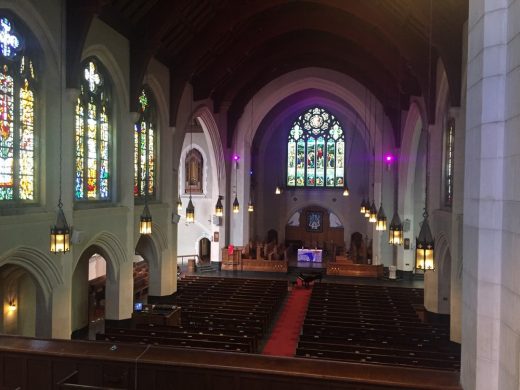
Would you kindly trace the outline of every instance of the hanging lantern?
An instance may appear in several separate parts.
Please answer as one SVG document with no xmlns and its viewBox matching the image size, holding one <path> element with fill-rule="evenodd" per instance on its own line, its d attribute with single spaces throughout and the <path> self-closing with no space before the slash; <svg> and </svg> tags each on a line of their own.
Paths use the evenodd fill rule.
<svg viewBox="0 0 520 390">
<path fill-rule="evenodd" d="M 254 206 L 251 200 L 250 199 L 248 206 L 248 212 L 254 212 Z"/>
<path fill-rule="evenodd" d="M 366 207 L 365 200 L 363 197 L 363 199 L 360 206 L 360 213 L 364 215 L 366 211 Z"/>
<path fill-rule="evenodd" d="M 190 196 L 188 205 L 186 209 L 186 219 L 188 223 L 193 223 L 194 221 L 195 215 L 195 211 L 194 206 L 191 199 L 191 196 Z"/>
<path fill-rule="evenodd" d="M 180 197 L 179 195 L 177 202 L 177 209 L 179 215 L 182 211 L 183 207 L 182 202 Z"/>
<path fill-rule="evenodd" d="M 369 210 L 369 222 L 372 223 L 376 223 L 377 221 L 377 209 L 374 202 L 372 202 L 372 203 Z"/>
<path fill-rule="evenodd" d="M 394 245 L 403 245 L 404 240 L 403 233 L 403 226 L 400 219 L 398 214 L 395 212 L 391 221 L 389 229 L 389 244 Z"/>
<path fill-rule="evenodd" d="M 223 215 L 223 205 L 221 201 L 222 197 L 223 196 L 219 196 L 217 202 L 215 206 L 215 215 L 219 217 L 222 217 Z"/>
<path fill-rule="evenodd" d="M 382 202 L 379 209 L 379 210 L 377 214 L 376 229 L 378 231 L 385 231 L 387 228 L 387 219 L 383 209 Z"/>
<path fill-rule="evenodd" d="M 434 270 L 434 242 L 428 222 L 428 216 L 425 212 L 424 220 L 423 220 L 419 235 L 416 239 L 416 269 L 425 270 Z"/>
<path fill-rule="evenodd" d="M 140 217 L 140 234 L 146 235 L 150 235 L 152 232 L 152 218 L 146 202 L 142 213 Z"/>
<path fill-rule="evenodd" d="M 280 195 L 282 191 L 280 186 L 276 186 L 275 190 L 275 194 L 278 195 Z"/>
<path fill-rule="evenodd" d="M 348 186 L 346 183 L 344 188 L 343 195 L 343 196 L 348 197 L 350 193 L 349 190 Z"/>
<path fill-rule="evenodd" d="M 57 223 L 51 228 L 50 233 L 50 252 L 56 254 L 61 253 L 65 253 L 69 252 L 70 248 L 70 230 L 63 211 L 60 198 L 60 201 L 58 207 Z"/>
<path fill-rule="evenodd" d="M 365 203 L 365 211 L 364 215 L 367 220 L 370 216 L 370 214 L 371 206 L 369 200 L 367 199 Z"/>
<path fill-rule="evenodd" d="M 232 208 L 233 213 L 239 213 L 240 209 L 239 203 L 236 195 L 233 203 Z"/>
</svg>

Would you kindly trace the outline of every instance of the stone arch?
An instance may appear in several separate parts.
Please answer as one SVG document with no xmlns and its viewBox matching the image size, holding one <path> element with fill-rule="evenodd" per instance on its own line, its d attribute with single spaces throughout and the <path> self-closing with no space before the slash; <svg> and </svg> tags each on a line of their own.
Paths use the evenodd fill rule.
<svg viewBox="0 0 520 390">
<path fill-rule="evenodd" d="M 224 189 L 218 188 L 218 183 L 225 182 L 225 165 L 224 154 L 219 131 L 213 115 L 209 107 L 205 105 L 197 107 L 195 114 L 199 119 L 199 121 L 206 137 L 206 141 L 210 150 L 212 151 L 209 156 L 213 172 L 219 180 L 215 180 L 218 193 L 219 192 Z"/>
<path fill-rule="evenodd" d="M 195 241 L 195 246 L 194 244 L 195 252 L 193 253 L 197 253 L 199 256 L 199 244 L 202 239 L 208 239 L 210 242 L 211 244 L 211 235 L 205 232 L 200 235 L 199 235 Z M 200 261 L 200 258 L 199 259 Z"/>
<path fill-rule="evenodd" d="M 113 94 L 117 97 L 115 100 L 115 107 L 124 110 L 121 112 L 128 112 L 128 98 L 129 94 L 127 84 L 125 80 L 124 74 L 113 54 L 106 45 L 98 44 L 93 44 L 84 48 L 81 59 L 83 61 L 90 57 L 94 57 L 98 59 L 100 63 L 104 66 L 110 77 L 112 85 L 111 86 Z"/>
<path fill-rule="evenodd" d="M 75 270 L 80 260 L 81 259 L 88 254 L 93 255 L 96 251 L 100 251 L 98 253 L 104 257 L 107 262 L 107 277 L 111 282 L 115 282 L 118 277 L 120 265 L 126 261 L 126 255 L 123 247 L 117 237 L 111 233 L 107 232 L 101 232 L 89 241 L 79 257 L 75 260 L 72 268 Z"/>
<path fill-rule="evenodd" d="M 318 204 L 313 200 L 309 200 L 299 204 L 289 209 L 284 220 L 286 224 L 295 213 L 300 211 L 305 208 L 315 206 L 321 208 L 325 208 Z M 327 204 L 326 210 L 333 214 L 340 220 L 341 226 L 345 227 L 345 222 L 343 217 L 339 211 L 334 209 L 334 205 Z"/>
<path fill-rule="evenodd" d="M 25 247 L 19 247 L 6 252 L 0 259 L 0 270 L 5 266 L 13 266 L 13 269 L 8 270 L 8 279 L 14 282 L 14 276 L 26 273 L 34 286 L 36 293 L 35 302 L 33 302 L 35 309 L 34 315 L 36 320 L 35 331 L 35 336 L 40 337 L 50 337 L 52 332 L 52 306 L 53 294 L 56 288 L 64 284 L 61 272 L 57 265 L 45 254 L 33 248 Z M 18 277 L 15 282 L 18 283 Z"/>
<path fill-rule="evenodd" d="M 45 298 L 46 306 L 49 307 L 52 299 L 52 291 L 58 286 L 63 284 L 63 279 L 61 271 L 55 263 L 45 254 L 36 249 L 27 247 L 18 247 L 6 252 L 0 259 L 0 267 L 11 264 L 21 267 L 27 270 L 39 285 Z"/>
<path fill-rule="evenodd" d="M 236 126 L 244 131 L 237 131 L 234 144 L 239 145 L 244 142 L 251 144 L 255 134 L 262 120 L 273 108 L 280 101 L 302 90 L 313 89 L 325 91 L 343 100 L 359 118 L 364 118 L 366 103 L 363 99 L 367 92 L 364 86 L 349 76 L 333 70 L 318 68 L 303 68 L 283 75 L 264 86 L 254 97 L 254 116 L 251 127 L 250 118 L 242 117 Z M 375 123 L 376 135 L 376 148 L 378 153 L 380 145 L 383 121 L 375 120 L 376 112 L 374 110 L 366 113 L 368 123 Z M 382 107 L 375 97 L 369 92 L 369 96 L 377 102 L 376 110 L 380 119 Z"/>
<path fill-rule="evenodd" d="M 59 61 L 59 45 L 58 43 L 61 38 L 55 39 L 53 33 L 46 22 L 42 14 L 36 10 L 34 6 L 29 2 L 14 1 L 1 5 L 2 9 L 9 10 L 15 14 L 33 34 L 41 49 L 41 55 L 45 57 L 46 70 L 52 73 L 56 78 L 58 77 Z"/>
<path fill-rule="evenodd" d="M 143 81 L 143 85 L 147 85 L 153 95 L 156 108 L 157 129 L 156 152 L 156 179 L 155 183 L 156 189 L 156 198 L 162 198 L 160 194 L 168 191 L 163 191 L 161 184 L 163 176 L 168 174 L 167 169 L 163 169 L 161 162 L 162 158 L 161 151 L 163 143 L 168 147 L 167 145 L 169 138 L 168 132 L 170 129 L 168 115 L 169 110 L 168 105 L 168 101 L 166 97 L 161 83 L 153 74 L 147 73 L 146 74 Z"/>
<path fill-rule="evenodd" d="M 206 195 L 211 192 L 208 188 L 208 159 L 206 154 L 202 148 L 198 144 L 194 144 L 188 146 L 182 150 L 180 159 L 179 168 L 179 188 L 181 196 L 185 196 L 185 180 L 186 182 L 185 173 L 185 166 L 186 158 L 189 152 L 193 149 L 200 153 L 202 157 L 203 170 L 202 175 L 203 176 L 202 181 L 202 194 L 194 194 L 197 195 Z"/>
</svg>

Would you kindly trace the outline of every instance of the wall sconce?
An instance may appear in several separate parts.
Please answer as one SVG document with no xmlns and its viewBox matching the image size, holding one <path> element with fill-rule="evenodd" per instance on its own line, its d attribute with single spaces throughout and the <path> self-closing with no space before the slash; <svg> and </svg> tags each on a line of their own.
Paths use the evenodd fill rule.
<svg viewBox="0 0 520 390">
<path fill-rule="evenodd" d="M 8 306 L 8 310 L 9 312 L 13 312 L 16 311 L 17 308 L 16 303 L 14 299 L 10 299 L 12 300 L 9 300 Z"/>
</svg>

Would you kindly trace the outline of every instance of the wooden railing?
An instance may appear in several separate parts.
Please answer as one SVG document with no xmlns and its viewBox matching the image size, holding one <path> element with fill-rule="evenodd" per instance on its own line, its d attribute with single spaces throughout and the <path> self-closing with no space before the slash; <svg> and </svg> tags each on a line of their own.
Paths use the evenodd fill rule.
<svg viewBox="0 0 520 390">
<path fill-rule="evenodd" d="M 458 372 L 446 372 L 433 370 L 293 358 L 270 357 L 252 354 L 205 351 L 138 345 L 58 340 L 44 340 L 0 335 L 0 388 L 42 389 L 69 388 L 97 389 L 110 388 L 134 390 L 173 388 L 226 390 L 252 388 L 266 388 L 273 390 L 292 388 L 310 388 L 318 390 L 334 388 L 368 390 L 403 390 L 408 389 L 427 390 L 461 390 Z"/>
<path fill-rule="evenodd" d="M 194 258 L 195 259 L 197 264 L 200 262 L 199 256 L 196 254 L 192 255 L 185 255 L 177 256 L 177 265 L 185 266 L 184 265 L 184 260 L 185 258 L 190 259 Z M 179 263 L 179 259 L 181 260 L 180 265 Z"/>
</svg>

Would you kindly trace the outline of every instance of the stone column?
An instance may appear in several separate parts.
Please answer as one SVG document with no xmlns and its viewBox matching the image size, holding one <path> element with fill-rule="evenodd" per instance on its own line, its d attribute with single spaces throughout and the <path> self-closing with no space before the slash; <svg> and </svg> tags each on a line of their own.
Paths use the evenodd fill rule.
<svg viewBox="0 0 520 390">
<path fill-rule="evenodd" d="M 505 238 L 503 228 L 504 190 L 503 176 L 505 159 L 503 155 L 504 143 L 506 81 L 508 9 L 505 1 L 485 0 L 470 1 L 468 28 L 468 48 L 467 93 L 465 158 L 463 250 L 464 254 L 463 278 L 462 358 L 461 383 L 465 390 L 512 389 L 499 384 L 500 370 L 499 360 L 500 354 L 499 344 L 501 335 L 500 306 L 501 298 L 501 265 L 503 256 L 502 243 Z M 518 363 L 514 369 L 518 376 Z"/>
</svg>

